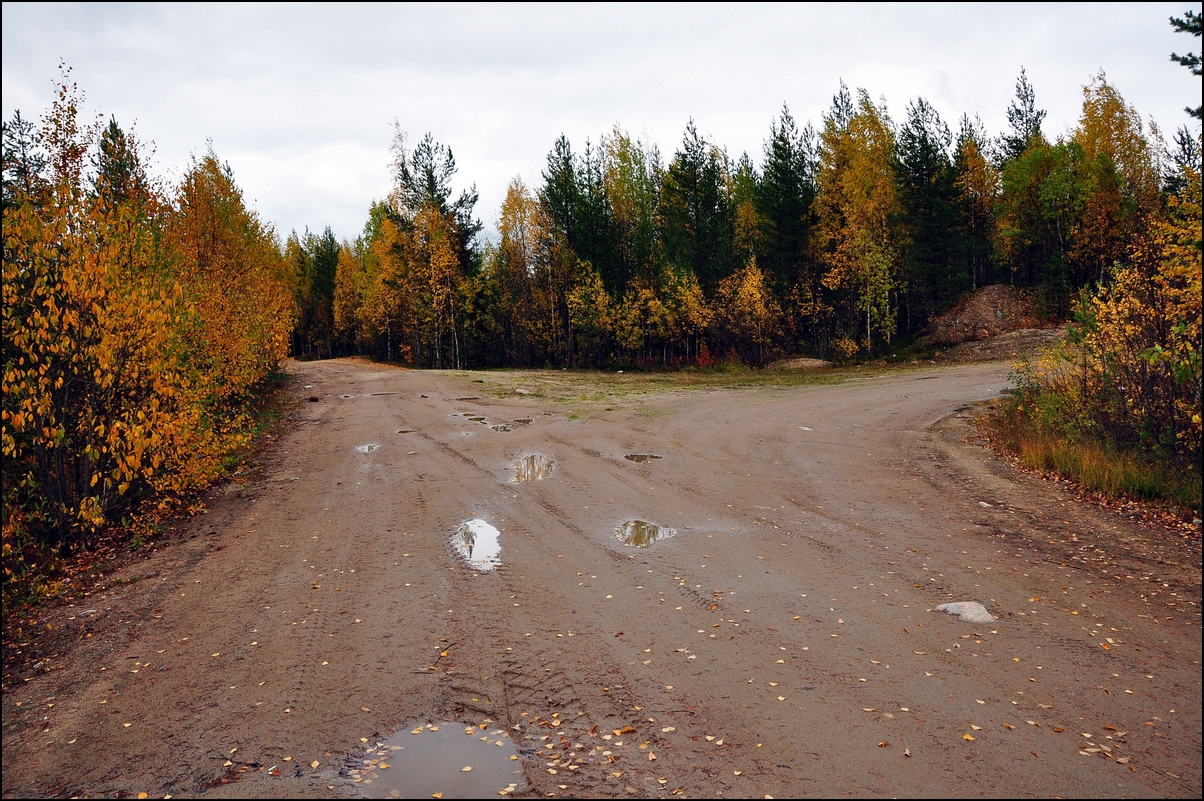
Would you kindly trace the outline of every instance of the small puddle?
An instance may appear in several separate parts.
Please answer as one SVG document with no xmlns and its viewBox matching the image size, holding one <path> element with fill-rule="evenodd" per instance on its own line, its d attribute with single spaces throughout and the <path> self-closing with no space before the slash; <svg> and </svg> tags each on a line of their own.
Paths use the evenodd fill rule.
<svg viewBox="0 0 1204 801">
<path fill-rule="evenodd" d="M 630 461 L 638 463 L 642 463 L 654 460 L 659 460 L 663 458 L 662 456 L 653 454 L 626 454 L 624 458 Z"/>
<path fill-rule="evenodd" d="M 615 528 L 617 538 L 625 544 L 634 547 L 647 547 L 660 540 L 674 536 L 678 532 L 670 528 L 641 520 L 630 520 Z"/>
<path fill-rule="evenodd" d="M 552 459 L 540 454 L 532 454 L 517 460 L 514 464 L 516 483 L 540 480 L 549 477 L 552 472 L 554 463 Z"/>
<path fill-rule="evenodd" d="M 510 426 L 503 424 L 498 424 L 490 426 L 493 431 L 498 432 L 509 432 L 513 430 Z"/>
<path fill-rule="evenodd" d="M 513 424 L 523 426 L 529 425 L 533 422 L 533 418 L 520 418 L 512 421 Z"/>
<path fill-rule="evenodd" d="M 395 433 L 400 434 L 404 434 L 415 433 L 416 429 L 412 428 L 404 428 L 399 430 Z"/>
<path fill-rule="evenodd" d="M 365 751 L 361 767 L 349 771 L 351 778 L 367 798 L 484 798 L 519 791 L 526 787 L 516 744 L 507 732 L 497 727 L 466 726 L 456 722 L 411 722 L 407 727 Z"/>
<path fill-rule="evenodd" d="M 466 396 L 462 397 L 454 398 L 455 401 L 473 401 L 480 400 L 480 396 Z"/>
<path fill-rule="evenodd" d="M 467 417 L 467 419 L 472 422 L 482 423 L 485 422 L 486 418 L 482 416 L 477 415 Z"/>
<path fill-rule="evenodd" d="M 461 524 L 453 536 L 452 544 L 470 568 L 483 572 L 489 572 L 502 563 L 499 557 L 500 552 L 499 533 L 498 529 L 482 519 L 474 519 Z"/>
<path fill-rule="evenodd" d="M 355 447 L 357 451 L 363 453 L 368 453 L 373 451 L 377 449 L 380 445 L 373 443 L 369 443 Z"/>
</svg>

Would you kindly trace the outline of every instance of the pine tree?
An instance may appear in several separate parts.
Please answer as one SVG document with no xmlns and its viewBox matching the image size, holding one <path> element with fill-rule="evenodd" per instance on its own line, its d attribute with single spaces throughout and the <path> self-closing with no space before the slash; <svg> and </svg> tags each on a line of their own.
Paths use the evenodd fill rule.
<svg viewBox="0 0 1204 801">
<path fill-rule="evenodd" d="M 1036 107 L 1034 90 L 1027 77 L 1023 67 L 1017 80 L 1015 98 L 1007 111 L 1007 119 L 1012 131 L 1001 136 L 999 154 L 1003 163 L 1014 161 L 1024 154 L 1027 149 L 1035 143 L 1044 141 L 1041 125 L 1048 112 Z"/>
<path fill-rule="evenodd" d="M 1171 17 L 1170 24 L 1177 32 L 1190 34 L 1200 39 L 1202 33 L 1202 19 L 1201 14 L 1192 10 L 1188 10 L 1183 19 Z M 1200 55 L 1189 52 L 1183 56 L 1172 53 L 1169 59 L 1189 69 L 1193 75 L 1198 77 L 1202 75 L 1201 59 Z M 1197 119 L 1204 119 L 1204 104 L 1193 109 L 1188 107 L 1184 110 L 1191 116 Z"/>
<path fill-rule="evenodd" d="M 812 174 L 813 135 L 809 127 L 800 133 L 787 107 L 783 106 L 779 120 L 771 125 L 770 139 L 765 143 L 765 159 L 756 194 L 756 208 L 761 246 L 759 257 L 761 268 L 769 273 L 780 291 L 808 277 L 805 263 L 812 225 L 811 205 L 815 196 L 815 186 Z"/>
<path fill-rule="evenodd" d="M 660 202 L 662 234 L 666 261 L 675 268 L 694 274 L 705 291 L 712 292 L 720 280 L 730 272 L 732 264 L 733 219 L 726 154 L 699 136 L 691 119 L 687 126 L 681 149 L 677 151 L 665 174 Z"/>
<path fill-rule="evenodd" d="M 907 330 L 921 326 L 933 312 L 970 287 L 971 280 L 963 260 L 956 258 L 955 232 L 956 214 L 955 174 L 949 152 L 952 145 L 952 134 L 931 104 L 921 98 L 908 105 L 907 119 L 899 132 L 897 143 L 897 170 L 906 241 L 903 256 Z"/>
</svg>

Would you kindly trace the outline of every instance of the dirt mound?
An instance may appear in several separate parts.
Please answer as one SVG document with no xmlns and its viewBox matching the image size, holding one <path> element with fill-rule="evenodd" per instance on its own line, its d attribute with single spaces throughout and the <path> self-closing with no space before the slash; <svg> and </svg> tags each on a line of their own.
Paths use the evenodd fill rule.
<svg viewBox="0 0 1204 801">
<path fill-rule="evenodd" d="M 961 343 L 935 355 L 935 360 L 940 362 L 973 363 L 1037 358 L 1044 351 L 1063 340 L 1066 334 L 1066 326 L 1053 328 L 1031 329 L 1020 329 L 983 340 Z"/>
<path fill-rule="evenodd" d="M 778 360 L 766 366 L 765 370 L 774 371 L 807 370 L 828 368 L 833 366 L 832 362 L 819 359 L 803 357 Z"/>
<path fill-rule="evenodd" d="M 1033 314 L 1031 293 L 1008 285 L 990 285 L 964 296 L 942 314 L 933 317 L 929 324 L 929 340 L 932 344 L 949 345 L 986 339 L 1010 331 L 1051 327 L 1048 323 L 1037 319 Z"/>
</svg>

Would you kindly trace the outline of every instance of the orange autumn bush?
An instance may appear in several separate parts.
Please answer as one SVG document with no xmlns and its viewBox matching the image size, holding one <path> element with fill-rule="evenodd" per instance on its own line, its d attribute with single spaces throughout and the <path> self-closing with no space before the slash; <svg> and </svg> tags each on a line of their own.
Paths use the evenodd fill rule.
<svg viewBox="0 0 1204 801">
<path fill-rule="evenodd" d="M 80 125 L 76 87 L 65 82 L 37 128 L 17 117 L 4 131 L 3 240 L 3 405 L 0 414 L 0 450 L 3 456 L 3 553 L 5 586 L 44 565 L 62 548 L 89 542 L 102 526 L 136 509 L 139 504 L 202 486 L 220 474 L 225 459 L 249 440 L 247 405 L 257 386 L 285 354 L 292 317 L 291 296 L 283 279 L 283 259 L 273 234 L 246 209 L 229 173 L 211 152 L 193 163 L 177 192 L 170 192 L 147 177 L 137 142 L 115 125 Z"/>
</svg>

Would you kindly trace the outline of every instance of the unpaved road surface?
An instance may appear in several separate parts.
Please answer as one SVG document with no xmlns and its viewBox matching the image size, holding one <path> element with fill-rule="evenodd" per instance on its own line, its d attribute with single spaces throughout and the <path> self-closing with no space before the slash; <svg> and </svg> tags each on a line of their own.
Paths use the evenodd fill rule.
<svg viewBox="0 0 1204 801">
<path fill-rule="evenodd" d="M 362 743 L 416 720 L 492 721 L 520 743 L 526 796 L 1184 796 L 1201 795 L 1200 572 L 1198 544 L 1159 544 L 1159 534 L 1073 498 L 966 443 L 965 405 L 995 396 L 1006 384 L 1007 366 L 994 364 L 890 372 L 834 385 L 637 391 L 643 378 L 612 375 L 598 392 L 572 374 L 411 372 L 340 360 L 290 365 L 300 403 L 291 430 L 264 454 L 262 472 L 213 494 L 207 509 L 135 557 L 88 596 L 44 610 L 60 644 L 35 667 L 10 654 L 3 710 L 4 795 L 354 796 L 362 789 L 349 774 Z M 469 569 L 450 544 L 459 524 L 478 517 L 500 528 L 501 566 L 486 574 Z M 615 526 L 636 518 L 673 527 L 677 535 L 640 550 L 617 541 Z M 981 601 L 999 622 L 969 625 L 930 609 L 941 602 Z M 533 453 L 555 460 L 550 478 L 515 484 L 512 461 Z M 633 464 L 628 452 L 664 457 Z M 489 426 L 530 418 L 504 432 Z"/>
</svg>

